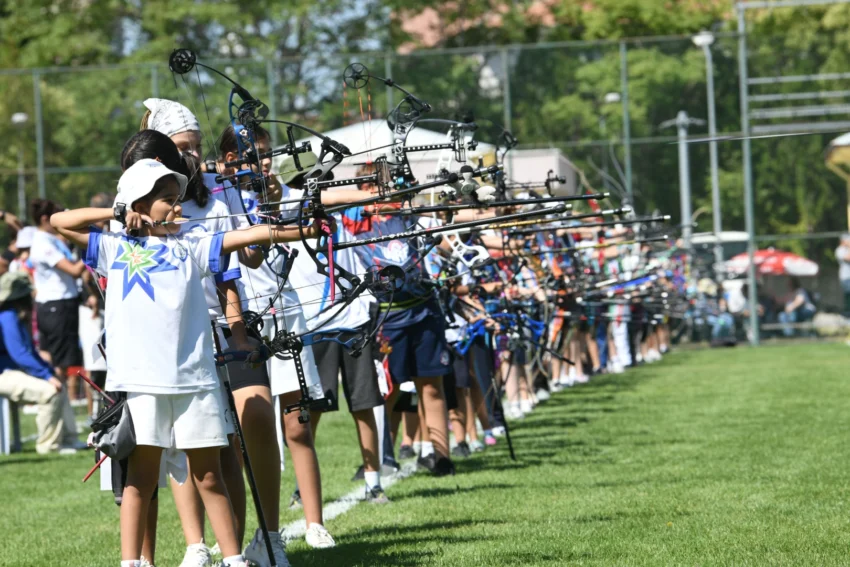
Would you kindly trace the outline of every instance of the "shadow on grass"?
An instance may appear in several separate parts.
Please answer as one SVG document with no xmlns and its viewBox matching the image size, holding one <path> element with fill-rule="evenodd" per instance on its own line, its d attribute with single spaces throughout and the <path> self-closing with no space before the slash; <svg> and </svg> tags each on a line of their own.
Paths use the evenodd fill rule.
<svg viewBox="0 0 850 567">
<path fill-rule="evenodd" d="M 294 550 L 287 553 L 293 565 L 317 566 L 365 566 L 388 565 L 407 567 L 431 564 L 435 553 L 427 548 L 429 544 L 447 545 L 476 542 L 478 538 L 450 531 L 468 527 L 468 523 L 463 521 L 449 521 L 441 523 L 432 522 L 389 527 L 365 528 L 355 535 L 356 541 L 342 541 L 334 548 L 315 551 L 311 550 Z M 504 522 L 494 521 L 482 522 L 477 520 L 476 523 L 503 524 Z"/>
<path fill-rule="evenodd" d="M 49 460 L 56 460 L 51 458 L 48 456 L 40 456 L 36 457 L 34 451 L 31 456 L 20 456 L 5 458 L 0 458 L 0 466 L 23 464 L 29 464 L 45 462 Z"/>
<path fill-rule="evenodd" d="M 518 460 L 513 462 L 508 455 L 506 439 L 502 438 L 495 449 L 455 462 L 458 476 L 465 483 L 474 482 L 477 472 L 526 471 L 534 475 L 535 469 L 544 465 L 567 466 L 587 466 L 616 463 L 616 451 L 608 451 L 616 445 L 613 440 L 603 437 L 590 439 L 575 439 L 574 429 L 602 419 L 625 408 L 623 395 L 632 392 L 656 374 L 639 370 L 622 375 L 604 375 L 595 377 L 589 382 L 556 394 L 536 412 L 524 420 L 510 422 L 514 447 Z M 453 529 L 468 527 L 468 521 L 462 519 L 440 523 L 415 523 L 408 525 L 371 528 L 365 525 L 340 542 L 336 548 L 318 551 L 295 549 L 289 554 L 293 564 L 309 567 L 345 565 L 392 566 L 409 567 L 434 564 L 449 557 L 452 544 L 467 544 L 479 540 L 463 531 Z M 525 472 L 520 475 L 502 475 L 497 483 L 484 483 L 466 487 L 447 486 L 398 491 L 392 499 L 402 501 L 425 497 L 444 497 L 475 498 L 480 495 L 485 506 L 490 491 L 509 490 L 528 483 L 529 476 Z M 565 559 L 564 555 L 541 550 L 531 553 L 519 549 L 500 557 L 500 563 L 507 565 L 561 565 Z M 637 515 L 630 511 L 616 511 L 611 513 L 592 514 L 564 519 L 579 524 L 611 522 Z M 587 561 L 591 554 L 570 554 L 568 561 Z M 599 482 L 591 489 L 617 485 L 616 482 Z M 623 479 L 623 483 L 639 484 L 647 480 Z M 434 552 L 434 544 L 450 551 Z M 505 523 L 495 519 L 487 523 L 501 524 Z"/>
<path fill-rule="evenodd" d="M 456 486 L 454 487 L 433 487 L 417 489 L 402 493 L 393 495 L 392 502 L 399 502 L 405 500 L 424 497 L 463 496 L 470 493 L 489 490 L 496 490 L 510 488 L 514 488 L 516 485 L 501 483 L 488 483 L 465 487 Z"/>
</svg>

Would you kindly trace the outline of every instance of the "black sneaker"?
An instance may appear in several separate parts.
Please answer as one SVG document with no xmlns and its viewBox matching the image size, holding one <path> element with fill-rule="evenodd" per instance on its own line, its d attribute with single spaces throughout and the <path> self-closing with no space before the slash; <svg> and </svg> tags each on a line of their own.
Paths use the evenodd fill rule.
<svg viewBox="0 0 850 567">
<path fill-rule="evenodd" d="M 436 465 L 436 455 L 432 454 L 425 457 L 419 457 L 417 460 L 417 468 L 421 470 L 426 470 L 433 473 L 435 469 Z"/>
<path fill-rule="evenodd" d="M 301 498 L 300 491 L 296 489 L 291 496 L 290 501 L 289 508 L 292 510 L 303 509 L 303 504 Z"/>
<path fill-rule="evenodd" d="M 360 465 L 351 479 L 353 481 L 363 481 L 365 478 L 365 469 L 364 465 Z"/>
<path fill-rule="evenodd" d="M 455 467 L 453 463 L 449 458 L 445 457 L 441 457 L 436 463 L 434 469 L 431 471 L 433 476 L 440 477 L 450 475 L 454 476 L 455 472 Z"/>
<path fill-rule="evenodd" d="M 404 460 L 414 458 L 416 455 L 411 445 L 401 445 L 399 451 L 398 456 L 399 460 Z"/>
<path fill-rule="evenodd" d="M 462 458 L 467 458 L 471 455 L 471 451 L 469 446 L 466 441 L 461 441 L 451 452 L 452 456 Z"/>
<path fill-rule="evenodd" d="M 368 502 L 374 504 L 388 504 L 390 501 L 381 486 L 377 486 L 373 488 L 369 488 L 368 486 L 366 487 L 365 500 Z"/>
</svg>

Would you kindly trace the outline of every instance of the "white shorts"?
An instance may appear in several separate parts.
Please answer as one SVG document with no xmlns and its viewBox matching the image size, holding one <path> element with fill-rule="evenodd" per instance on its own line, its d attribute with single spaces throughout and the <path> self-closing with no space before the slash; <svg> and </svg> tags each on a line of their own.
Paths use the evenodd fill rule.
<svg viewBox="0 0 850 567">
<path fill-rule="evenodd" d="M 225 411 L 220 388 L 212 390 L 187 394 L 156 394 L 128 393 L 126 402 L 132 416 L 137 445 L 144 445 L 166 448 L 189 449 L 213 447 L 222 447 L 227 445 Z"/>
<path fill-rule="evenodd" d="M 79 308 L 79 335 L 83 357 L 83 366 L 88 371 L 107 371 L 106 361 L 98 350 L 97 345 L 101 338 L 103 327 L 103 317 L 100 313 L 97 318 L 92 318 L 93 310 L 83 304 Z"/>
<path fill-rule="evenodd" d="M 276 396 L 300 390 L 293 360 L 282 360 L 273 356 L 267 363 L 272 396 Z M 319 399 L 324 397 L 321 381 L 315 360 L 312 347 L 304 347 L 300 354 L 301 361 L 309 391 L 312 398 Z M 281 330 L 285 329 L 290 332 L 301 333 L 307 330 L 306 321 L 302 313 L 291 313 L 285 315 L 285 322 L 279 319 L 277 327 Z M 271 339 L 275 335 L 275 325 L 272 315 L 263 316 L 263 325 L 262 335 Z"/>
</svg>

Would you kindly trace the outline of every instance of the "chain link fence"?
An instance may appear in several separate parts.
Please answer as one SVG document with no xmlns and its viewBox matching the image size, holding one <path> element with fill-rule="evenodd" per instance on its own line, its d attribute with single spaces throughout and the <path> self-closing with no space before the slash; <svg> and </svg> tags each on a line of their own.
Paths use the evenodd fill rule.
<svg viewBox="0 0 850 567">
<path fill-rule="evenodd" d="M 323 132 L 385 117 L 404 95 L 375 78 L 359 92 L 342 84 L 343 69 L 355 61 L 366 65 L 373 76 L 390 78 L 435 108 L 432 116 L 500 125 L 514 132 L 520 143 L 517 151 L 557 149 L 584 177 L 580 189 L 609 190 L 615 204 L 630 202 L 639 214 L 670 213 L 676 226 L 696 220 L 695 233 L 712 232 L 711 178 L 706 126 L 694 124 L 687 130 L 692 219 L 680 213 L 680 163 L 676 129 L 661 126 L 682 111 L 699 120 L 707 118 L 706 58 L 690 37 L 663 37 L 618 41 L 576 42 L 334 56 L 318 55 L 305 59 L 203 61 L 232 77 L 269 106 L 270 118 L 294 121 Z M 164 63 L 61 69 L 0 70 L 0 130 L 9 142 L 0 153 L 0 207 L 17 212 L 21 178 L 25 200 L 46 195 L 69 207 L 84 206 L 95 192 L 114 191 L 120 173 L 119 158 L 124 142 L 137 130 L 147 97 L 171 98 L 190 106 L 202 124 L 205 151 L 212 156 L 217 138 L 228 121 L 227 99 L 231 85 L 221 77 L 200 68 L 184 76 L 173 76 Z M 823 152 L 837 132 L 823 131 L 817 134 L 752 140 L 757 248 L 773 247 L 813 260 L 821 270 L 807 281 L 823 312 L 841 312 L 843 305 L 834 252 L 840 232 L 847 228 L 845 183 L 824 165 Z M 738 34 L 715 34 L 712 49 L 718 136 L 735 138 L 741 131 Z M 738 234 L 745 229 L 741 141 L 723 139 L 718 146 L 722 230 Z M 771 50 L 771 37 L 750 36 L 749 69 L 751 77 L 773 77 L 779 64 L 800 60 L 804 71 L 812 55 Z M 750 89 L 756 113 L 770 108 L 769 85 L 754 84 Z M 848 79 L 836 78 L 815 85 L 839 98 Z M 517 165 L 511 176 L 545 179 L 546 171 L 522 172 Z M 694 276 L 715 278 L 708 264 L 696 266 Z M 274 143 L 285 142 L 285 127 L 271 127 Z M 747 247 L 739 241 L 729 244 L 725 259 Z M 17 112 L 28 116 L 23 124 L 13 125 L 10 117 Z M 785 285 L 763 276 L 764 289 Z M 757 124 L 775 124 L 781 118 L 767 118 Z M 780 94 L 793 94 L 792 86 L 780 89 Z M 480 131 L 485 139 L 496 127 Z"/>
</svg>

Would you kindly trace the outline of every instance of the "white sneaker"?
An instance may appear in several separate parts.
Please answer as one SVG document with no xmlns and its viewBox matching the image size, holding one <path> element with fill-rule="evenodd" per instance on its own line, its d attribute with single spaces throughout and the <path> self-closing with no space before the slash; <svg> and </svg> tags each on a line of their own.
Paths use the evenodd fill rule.
<svg viewBox="0 0 850 567">
<path fill-rule="evenodd" d="M 549 400 L 550 398 L 550 392 L 542 388 L 541 388 L 536 392 L 536 396 L 537 398 L 539 403 L 543 403 Z"/>
<path fill-rule="evenodd" d="M 155 567 L 143 556 L 141 556 L 140 561 L 140 567 Z"/>
<path fill-rule="evenodd" d="M 202 539 L 200 543 L 189 545 L 186 550 L 184 557 L 179 567 L 208 567 L 212 565 L 210 550 L 207 548 Z"/>
<path fill-rule="evenodd" d="M 519 411 L 527 415 L 533 411 L 534 407 L 533 401 L 530 399 L 525 399 L 520 401 Z"/>
<path fill-rule="evenodd" d="M 582 373 L 581 374 L 577 374 L 575 381 L 577 383 L 586 383 L 589 381 L 589 377 L 586 374 Z"/>
<path fill-rule="evenodd" d="M 315 549 L 320 549 L 333 548 L 336 544 L 334 539 L 325 528 L 322 524 L 312 523 L 308 528 L 305 535 L 305 540 L 309 546 Z"/>
<path fill-rule="evenodd" d="M 258 567 L 270 567 L 269 559 L 263 535 L 260 529 L 257 529 L 253 538 L 243 552 L 244 559 L 254 564 Z M 277 567 L 292 567 L 285 553 L 285 547 L 281 537 L 280 533 L 272 530 L 269 534 L 272 549 Z"/>
<path fill-rule="evenodd" d="M 219 543 L 217 541 L 216 544 L 208 549 L 212 560 L 213 559 L 217 557 L 222 559 L 222 555 Z"/>
<path fill-rule="evenodd" d="M 503 426 L 497 426 L 492 428 L 491 432 L 494 437 L 504 437 L 506 434 L 505 427 Z"/>
</svg>

